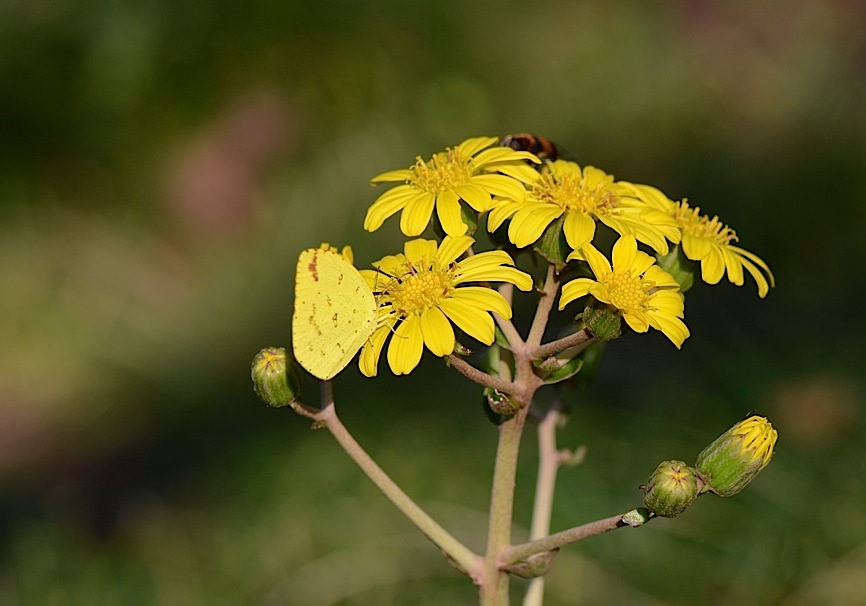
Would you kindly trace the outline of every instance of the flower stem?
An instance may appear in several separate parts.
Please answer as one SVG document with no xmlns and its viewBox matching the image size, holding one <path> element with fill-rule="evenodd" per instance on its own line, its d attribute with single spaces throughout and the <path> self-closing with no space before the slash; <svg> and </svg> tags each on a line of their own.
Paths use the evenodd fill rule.
<svg viewBox="0 0 866 606">
<path fill-rule="evenodd" d="M 483 579 L 480 590 L 482 606 L 507 606 L 509 601 L 509 573 L 500 570 L 500 556 L 510 544 L 517 462 L 521 437 L 530 406 L 526 402 L 514 415 L 505 419 L 501 425 L 497 449 L 491 496 L 487 546 L 483 567 Z"/>
<path fill-rule="evenodd" d="M 510 565 L 536 554 L 561 548 L 562 546 L 620 528 L 629 526 L 623 519 L 623 514 L 610 517 L 592 522 L 556 533 L 540 539 L 509 547 L 503 554 L 503 561 L 505 566 Z"/>
<path fill-rule="evenodd" d="M 530 540 L 538 540 L 545 536 L 549 533 L 556 479 L 558 470 L 562 460 L 556 446 L 556 430 L 561 417 L 560 411 L 561 403 L 557 399 L 539 423 L 537 429 L 539 445 L 539 463 L 530 534 Z M 544 575 L 531 580 L 523 602 L 523 606 L 542 606 L 545 580 Z"/>
<path fill-rule="evenodd" d="M 557 340 L 538 346 L 531 354 L 534 359 L 543 359 L 556 354 L 564 350 L 581 346 L 580 350 L 574 351 L 575 355 L 595 342 L 595 337 L 590 334 L 585 328 L 572 334 Z"/>
<path fill-rule="evenodd" d="M 511 393 L 514 389 L 514 385 L 512 382 L 499 377 L 495 377 L 476 368 L 457 355 L 451 354 L 448 358 L 449 364 L 459 372 L 471 380 L 485 387 L 489 387 L 504 393 Z"/>
<path fill-rule="evenodd" d="M 531 348 L 535 348 L 540 344 L 544 334 L 559 286 L 559 282 L 553 264 L 549 264 L 547 273 L 542 291 L 542 295 L 539 300 L 530 330 L 526 340 L 527 345 Z"/>
<path fill-rule="evenodd" d="M 458 570 L 474 578 L 481 564 L 481 557 L 474 553 L 444 529 L 411 499 L 373 460 L 355 440 L 339 419 L 336 412 L 331 381 L 324 381 L 322 388 L 322 408 L 316 416 L 316 421 L 326 427 L 350 457 L 397 508 L 443 551 Z"/>
<path fill-rule="evenodd" d="M 511 321 L 503 318 L 494 312 L 493 317 L 503 334 L 512 346 L 516 346 L 518 344 L 523 345 L 523 340 L 519 333 Z M 513 307 L 513 299 L 514 285 L 509 283 L 503 283 L 497 289 L 501 293 L 508 303 L 509 307 Z"/>
</svg>

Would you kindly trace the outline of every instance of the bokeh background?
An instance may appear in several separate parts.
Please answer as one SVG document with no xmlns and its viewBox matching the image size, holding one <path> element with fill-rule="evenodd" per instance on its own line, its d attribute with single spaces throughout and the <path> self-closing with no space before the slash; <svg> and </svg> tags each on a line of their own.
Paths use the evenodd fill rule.
<svg viewBox="0 0 866 606">
<path fill-rule="evenodd" d="M 775 271 L 778 287 L 759 302 L 754 285 L 697 287 L 688 294 L 687 320 L 693 334 L 679 353 L 660 334 L 622 339 L 609 347 L 597 380 L 570 396 L 572 419 L 560 433 L 561 446 L 588 446 L 587 462 L 560 474 L 554 530 L 614 514 L 640 504 L 639 485 L 662 458 L 693 459 L 705 443 L 753 409 L 769 416 L 780 433 L 776 459 L 746 491 L 732 499 L 703 498 L 680 518 L 589 540 L 562 550 L 548 584 L 548 604 L 858 605 L 866 603 L 866 453 L 862 300 L 866 251 L 866 16 L 862 3 L 843 0 L 714 3 L 709 1 L 359 2 L 104 0 L 69 2 L 6 0 L 0 14 L 0 604 L 145 604 L 434 605 L 475 603 L 476 593 L 372 486 L 329 438 L 289 412 L 265 409 L 252 394 L 248 364 L 261 346 L 288 345 L 295 258 L 300 250 L 323 241 L 352 244 L 362 264 L 401 247 L 395 218 L 372 236 L 359 227 L 374 196 L 369 178 L 472 136 L 532 132 L 550 137 L 587 162 L 630 181 L 650 183 L 722 217 Z M 353 365 L 337 380 L 337 398 L 344 421 L 386 470 L 455 534 L 476 548 L 482 547 L 495 435 L 474 388 L 429 358 L 409 378 L 364 380 Z M 537 457 L 531 430 L 525 438 L 517 495 L 517 537 L 527 534 Z"/>
</svg>

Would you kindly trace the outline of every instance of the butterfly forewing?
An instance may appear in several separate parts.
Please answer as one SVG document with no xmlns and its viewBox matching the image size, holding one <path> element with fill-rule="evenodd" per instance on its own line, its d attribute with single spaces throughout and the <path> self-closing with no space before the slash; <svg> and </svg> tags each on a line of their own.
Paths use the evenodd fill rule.
<svg viewBox="0 0 866 606">
<path fill-rule="evenodd" d="M 292 328 L 294 355 L 299 364 L 316 377 L 325 380 L 330 379 L 343 369 L 372 335 L 376 321 L 376 302 L 371 290 L 357 269 L 340 254 L 324 249 L 307 249 L 300 254 L 296 272 L 295 303 Z"/>
</svg>

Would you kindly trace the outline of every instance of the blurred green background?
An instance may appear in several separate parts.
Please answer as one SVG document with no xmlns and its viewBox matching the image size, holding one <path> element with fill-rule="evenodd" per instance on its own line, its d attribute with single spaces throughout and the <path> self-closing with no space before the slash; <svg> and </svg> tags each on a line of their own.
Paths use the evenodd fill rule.
<svg viewBox="0 0 866 606">
<path fill-rule="evenodd" d="M 150 604 L 431 605 L 476 603 L 476 593 L 346 459 L 330 437 L 289 412 L 265 409 L 252 394 L 248 364 L 261 346 L 288 345 L 295 258 L 300 250 L 323 241 L 353 244 L 360 265 L 402 246 L 395 218 L 374 235 L 361 233 L 363 214 L 376 195 L 367 180 L 471 136 L 531 132 L 547 136 L 619 178 L 651 184 L 723 218 L 775 271 L 778 287 L 760 302 L 753 283 L 690 290 L 686 318 L 693 334 L 679 353 L 659 334 L 622 339 L 608 348 L 598 381 L 574 396 L 571 423 L 560 432 L 561 446 L 588 445 L 587 463 L 561 472 L 553 523 L 555 531 L 639 505 L 639 485 L 663 458 L 693 459 L 705 444 L 752 409 L 768 415 L 781 434 L 775 460 L 747 490 L 733 499 L 704 498 L 681 517 L 564 548 L 548 581 L 548 604 L 858 605 L 866 603 L 866 456 L 862 298 L 866 257 L 866 11 L 856 2 L 535 2 L 341 3 L 97 0 L 74 2 L 7 0 L 0 13 L 0 604 Z M 343 420 L 386 470 L 456 535 L 481 549 L 495 437 L 473 387 L 429 358 L 409 378 L 363 381 L 354 365 L 335 384 Z M 537 461 L 534 432 L 524 442 L 517 494 L 517 536 L 526 536 Z"/>
</svg>

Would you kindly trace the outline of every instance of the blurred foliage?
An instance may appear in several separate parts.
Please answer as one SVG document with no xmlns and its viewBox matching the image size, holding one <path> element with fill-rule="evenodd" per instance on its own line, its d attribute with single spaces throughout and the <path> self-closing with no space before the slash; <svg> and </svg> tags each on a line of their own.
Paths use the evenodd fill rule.
<svg viewBox="0 0 866 606">
<path fill-rule="evenodd" d="M 258 405 L 249 382 L 249 360 L 263 346 L 288 344 L 294 261 L 299 250 L 324 241 L 353 244 L 361 264 L 400 247 L 394 219 L 373 237 L 361 235 L 360 222 L 375 194 L 367 179 L 470 136 L 527 131 L 549 136 L 587 162 L 632 181 L 649 183 L 723 218 L 775 271 L 778 287 L 759 302 L 752 284 L 690 290 L 686 317 L 693 334 L 680 354 L 658 335 L 624 338 L 608 348 L 596 382 L 571 397 L 572 419 L 559 438 L 563 446 L 588 445 L 588 461 L 561 474 L 554 514 L 555 530 L 617 513 L 640 503 L 639 485 L 663 458 L 692 460 L 705 444 L 752 408 L 768 415 L 781 434 L 774 462 L 735 499 L 702 498 L 681 517 L 593 539 L 563 550 L 548 581 L 549 604 L 860 604 L 866 589 L 866 458 L 861 301 L 866 255 L 866 101 L 864 9 L 855 2 L 590 2 L 406 3 L 193 2 L 90 1 L 73 3 L 11 0 L 0 6 L 0 368 L 0 604 L 473 604 L 475 591 L 394 511 L 330 440 L 288 412 Z M 481 549 L 495 430 L 482 413 L 479 393 L 430 359 L 410 378 L 363 381 L 352 367 L 336 384 L 344 421 L 387 471 L 460 538 Z M 528 524 L 536 458 L 531 430 L 526 437 L 518 489 L 517 523 Z"/>
</svg>

